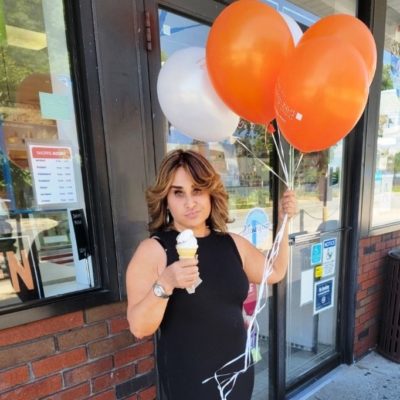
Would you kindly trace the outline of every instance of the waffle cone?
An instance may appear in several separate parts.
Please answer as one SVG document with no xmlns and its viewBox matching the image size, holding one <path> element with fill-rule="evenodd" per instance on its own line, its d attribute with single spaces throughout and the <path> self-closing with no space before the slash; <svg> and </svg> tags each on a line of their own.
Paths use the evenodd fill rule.
<svg viewBox="0 0 400 400">
<path fill-rule="evenodd" d="M 177 251 L 179 255 L 179 258 L 182 259 L 195 258 L 196 253 L 197 251 L 197 247 L 195 248 L 177 248 Z"/>
</svg>

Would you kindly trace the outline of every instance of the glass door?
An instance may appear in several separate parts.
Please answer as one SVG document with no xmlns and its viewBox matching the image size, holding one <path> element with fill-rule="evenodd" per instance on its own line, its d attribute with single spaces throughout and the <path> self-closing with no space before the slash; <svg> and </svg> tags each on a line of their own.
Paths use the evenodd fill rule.
<svg viewBox="0 0 400 400">
<path fill-rule="evenodd" d="M 340 348 L 339 327 L 338 322 L 340 318 L 338 304 L 339 285 L 341 272 L 341 246 L 344 231 L 341 212 L 342 207 L 343 155 L 343 141 L 322 152 L 305 154 L 295 175 L 295 186 L 299 207 L 299 214 L 292 221 L 292 235 L 291 258 L 286 280 L 281 284 L 279 289 L 286 301 L 279 301 L 276 312 L 284 315 L 285 336 L 286 340 L 281 352 L 277 354 L 277 364 L 282 376 L 274 382 L 279 393 L 287 393 L 319 372 L 324 365 L 339 363 Z M 291 1 L 283 0 L 273 1 L 264 1 L 291 16 L 305 29 L 323 17 L 337 13 L 356 14 L 356 0 L 340 0 L 328 5 L 327 2 L 297 0 Z M 289 155 L 292 171 L 297 165 L 300 154 L 291 148 Z M 280 362 L 283 357 L 285 362 Z"/>
<path fill-rule="evenodd" d="M 286 336 L 286 385 L 291 386 L 303 376 L 338 354 L 337 326 L 338 316 L 338 294 L 340 271 L 340 248 L 342 239 L 341 208 L 342 144 L 340 143 L 325 151 L 306 155 L 302 162 L 295 180 L 295 187 L 299 202 L 299 214 L 293 221 L 293 241 L 290 264 L 287 277 Z M 292 159 L 296 160 L 298 155 L 294 153 Z"/>
</svg>

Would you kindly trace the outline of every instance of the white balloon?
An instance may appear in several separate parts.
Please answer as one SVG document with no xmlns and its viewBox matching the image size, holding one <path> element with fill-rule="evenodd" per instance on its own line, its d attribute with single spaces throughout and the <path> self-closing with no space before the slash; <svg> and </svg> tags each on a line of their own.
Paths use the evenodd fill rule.
<svg viewBox="0 0 400 400">
<path fill-rule="evenodd" d="M 282 12 L 279 12 L 286 22 L 292 35 L 292 37 L 294 41 L 296 47 L 301 38 L 303 34 L 303 32 L 300 27 L 294 19 L 288 15 Z"/>
<path fill-rule="evenodd" d="M 164 64 L 159 73 L 157 84 L 158 99 L 162 110 L 167 118 L 176 129 L 186 135 L 198 140 L 210 142 L 223 140 L 233 135 L 239 122 L 240 118 L 227 107 L 218 96 L 214 89 L 208 76 L 205 57 L 205 49 L 198 47 L 189 47 L 175 52 Z"/>
</svg>

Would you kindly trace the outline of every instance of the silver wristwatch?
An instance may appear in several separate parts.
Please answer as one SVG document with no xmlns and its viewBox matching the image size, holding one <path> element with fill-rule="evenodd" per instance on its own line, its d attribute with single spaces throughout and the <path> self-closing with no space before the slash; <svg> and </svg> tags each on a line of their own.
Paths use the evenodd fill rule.
<svg viewBox="0 0 400 400">
<path fill-rule="evenodd" d="M 169 298 L 170 296 L 171 295 L 167 294 L 163 286 L 162 286 L 157 282 L 156 281 L 153 285 L 153 291 L 155 296 L 165 299 Z"/>
</svg>

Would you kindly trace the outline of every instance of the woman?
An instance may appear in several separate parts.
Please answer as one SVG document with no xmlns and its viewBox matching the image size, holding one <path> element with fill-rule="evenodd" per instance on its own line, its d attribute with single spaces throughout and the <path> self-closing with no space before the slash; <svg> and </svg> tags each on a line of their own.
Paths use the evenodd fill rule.
<svg viewBox="0 0 400 400">
<path fill-rule="evenodd" d="M 146 192 L 150 218 L 149 227 L 152 237 L 141 242 L 127 269 L 128 319 L 132 333 L 139 338 L 153 334 L 158 330 L 157 341 L 157 365 L 162 388 L 167 400 L 219 400 L 219 395 L 215 381 L 202 383 L 226 363 L 244 352 L 246 341 L 246 331 L 242 315 L 242 306 L 248 292 L 249 282 L 258 283 L 262 280 L 265 256 L 245 239 L 238 235 L 227 232 L 228 214 L 228 196 L 218 174 L 204 157 L 193 151 L 174 150 L 167 155 L 162 162 L 155 184 Z M 199 245 L 196 258 L 179 260 L 176 248 L 176 236 L 185 229 L 192 229 Z M 228 400 L 246 400 L 251 398 L 255 371 L 251 368 L 245 373 L 240 375 Z M 273 284 L 285 277 L 288 261 L 288 236 L 286 231 L 268 283 Z M 296 202 L 293 191 L 286 191 L 280 203 L 280 220 L 286 213 L 290 219 L 296 212 Z M 200 275 L 202 282 L 192 295 L 183 289 L 191 288 L 198 281 Z M 243 360 L 230 366 L 230 371 L 239 371 L 243 365 Z"/>
</svg>

